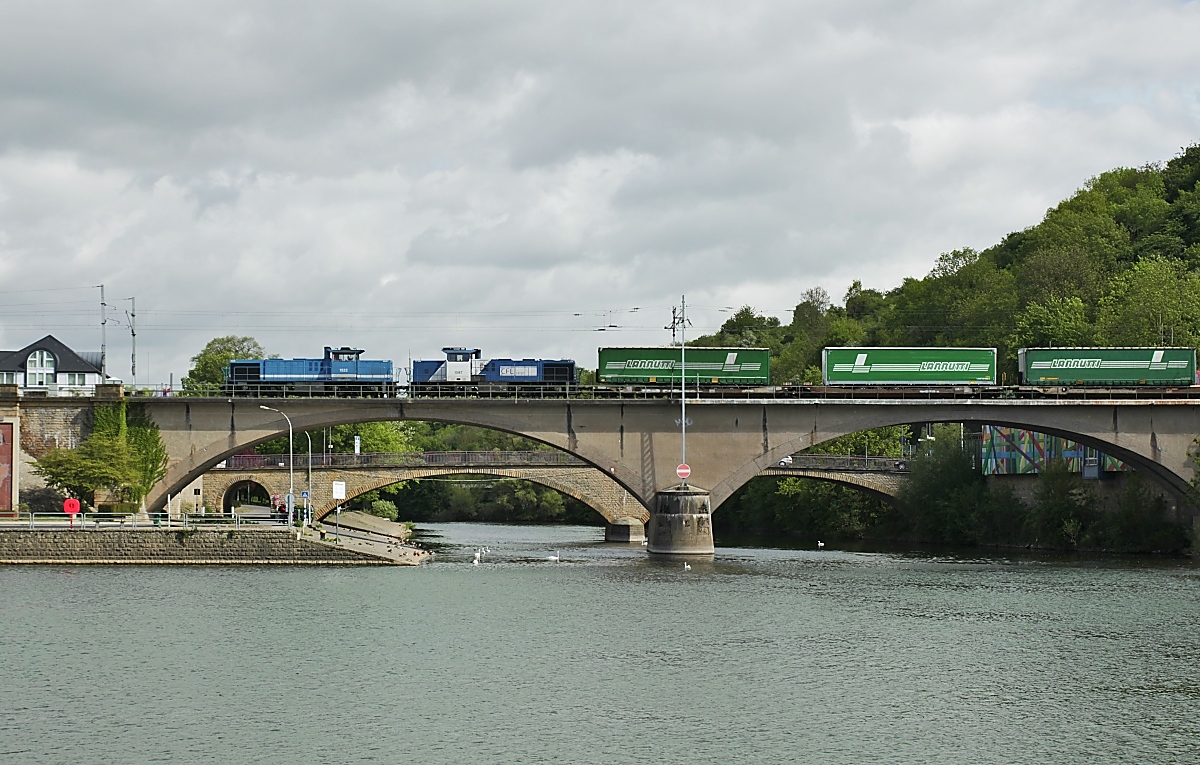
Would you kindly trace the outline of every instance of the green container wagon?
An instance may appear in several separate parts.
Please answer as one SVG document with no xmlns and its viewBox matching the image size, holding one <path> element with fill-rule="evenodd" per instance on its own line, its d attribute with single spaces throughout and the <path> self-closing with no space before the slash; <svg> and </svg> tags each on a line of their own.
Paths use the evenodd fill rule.
<svg viewBox="0 0 1200 765">
<path fill-rule="evenodd" d="M 721 384 L 766 385 L 769 380 L 769 350 L 762 348 L 717 348 L 687 346 L 685 357 L 687 384 Z M 680 349 L 676 347 L 612 347 L 599 349 L 597 381 L 603 384 L 680 384 Z"/>
<path fill-rule="evenodd" d="M 1022 384 L 1031 385 L 1135 386 L 1190 386 L 1196 384 L 1196 353 L 1194 348 L 1110 347 L 1065 347 L 1061 348 L 1025 348 L 1018 350 L 1018 367 Z"/>
<path fill-rule="evenodd" d="M 996 350 L 991 348 L 934 347 L 926 348 L 870 347 L 826 347 L 823 352 L 823 377 L 826 385 L 996 385 Z"/>
</svg>

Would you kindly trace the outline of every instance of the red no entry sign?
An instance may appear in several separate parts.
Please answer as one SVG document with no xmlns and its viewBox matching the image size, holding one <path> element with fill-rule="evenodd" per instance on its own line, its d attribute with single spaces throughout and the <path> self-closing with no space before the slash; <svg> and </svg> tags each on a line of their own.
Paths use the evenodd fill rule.
<svg viewBox="0 0 1200 765">
<path fill-rule="evenodd" d="M 677 476 L 681 479 L 686 479 L 690 476 L 691 472 L 690 466 L 685 463 L 678 465 L 676 472 L 677 472 Z"/>
</svg>

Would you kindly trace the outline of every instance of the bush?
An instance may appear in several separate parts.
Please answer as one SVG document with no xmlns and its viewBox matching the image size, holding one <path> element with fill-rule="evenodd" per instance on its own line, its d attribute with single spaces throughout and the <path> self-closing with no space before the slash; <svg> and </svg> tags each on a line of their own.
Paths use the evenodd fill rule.
<svg viewBox="0 0 1200 765">
<path fill-rule="evenodd" d="M 370 503 L 367 509 L 367 513 L 392 521 L 396 521 L 398 516 L 398 511 L 396 505 L 391 501 L 380 499 L 376 499 Z"/>
<path fill-rule="evenodd" d="M 1189 540 L 1186 530 L 1167 521 L 1167 504 L 1162 496 L 1150 490 L 1141 475 L 1135 473 L 1127 476 L 1125 489 L 1119 499 L 1115 511 L 1102 517 L 1093 537 L 1094 544 L 1119 552 L 1137 553 L 1152 552 L 1181 552 L 1187 549 Z"/>
</svg>

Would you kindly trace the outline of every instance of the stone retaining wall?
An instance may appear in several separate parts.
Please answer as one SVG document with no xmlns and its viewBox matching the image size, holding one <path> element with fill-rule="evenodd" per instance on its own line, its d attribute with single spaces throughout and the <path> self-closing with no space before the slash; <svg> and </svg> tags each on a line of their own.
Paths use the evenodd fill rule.
<svg viewBox="0 0 1200 765">
<path fill-rule="evenodd" d="M 294 533 L 285 529 L 175 530 L 152 529 L 138 530 L 52 530 L 0 529 L 0 564 L 273 564 L 296 565 L 394 565 L 396 561 L 306 540 L 297 540 Z"/>
</svg>

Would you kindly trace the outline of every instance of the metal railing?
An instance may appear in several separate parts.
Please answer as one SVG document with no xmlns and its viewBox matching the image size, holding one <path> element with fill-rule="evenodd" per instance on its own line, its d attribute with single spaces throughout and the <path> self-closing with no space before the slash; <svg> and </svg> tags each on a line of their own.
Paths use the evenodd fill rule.
<svg viewBox="0 0 1200 765">
<path fill-rule="evenodd" d="M 347 454 L 339 453 L 311 454 L 311 465 L 315 468 L 335 467 L 352 468 L 384 467 L 499 466 L 584 466 L 584 461 L 568 453 L 550 449 L 531 451 L 475 451 Z M 268 470 L 289 469 L 289 454 L 242 454 L 231 456 L 213 468 L 219 470 Z M 306 452 L 292 455 L 291 466 L 294 470 L 308 469 L 310 457 Z"/>
<path fill-rule="evenodd" d="M 884 388 L 868 386 L 848 387 L 785 384 L 757 386 L 688 386 L 687 397 L 692 400 L 912 401 L 978 400 L 1063 402 L 1200 400 L 1200 386 L 1172 388 L 1120 388 L 983 386 L 903 387 Z M 268 385 L 230 392 L 214 386 L 185 391 L 162 386 L 128 391 L 127 395 L 212 398 L 287 399 L 339 398 L 366 399 L 376 398 L 525 401 L 532 400 L 679 400 L 679 388 L 659 385 L 528 385 L 516 386 L 473 384 L 463 386 L 446 384 L 420 386 L 394 385 L 381 390 L 379 385 L 350 386 L 333 391 L 315 385 L 287 391 Z"/>
<path fill-rule="evenodd" d="M 288 527 L 286 518 L 275 515 L 212 514 L 204 515 L 193 514 L 171 515 L 160 513 L 141 513 L 125 515 L 118 515 L 107 513 L 78 513 L 73 517 L 62 512 L 40 513 L 21 511 L 0 513 L 0 529 L 74 530 L 81 531 L 104 529 L 136 529 L 141 530 L 164 529 L 192 529 L 203 526 L 215 526 L 239 528 L 254 527 Z"/>
<path fill-rule="evenodd" d="M 879 456 L 859 456 L 814 454 L 797 454 L 783 459 L 774 468 L 784 470 L 809 470 L 859 472 L 908 472 L 908 459 L 903 457 Z"/>
</svg>

